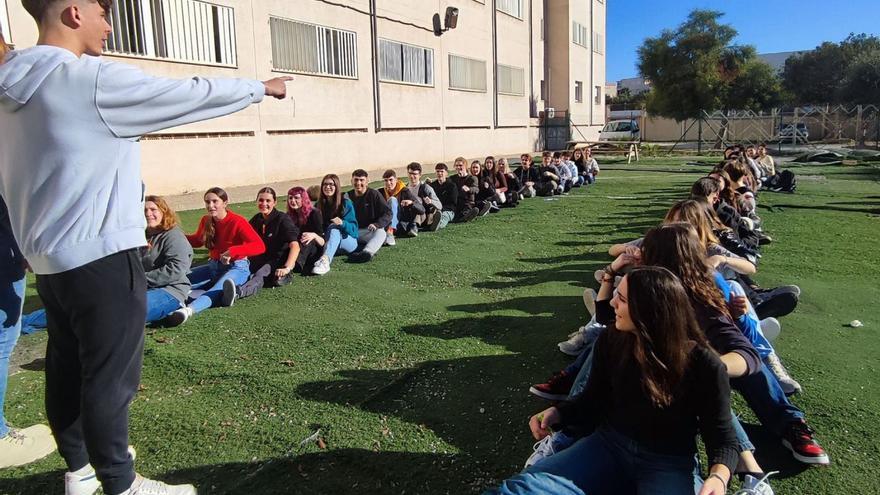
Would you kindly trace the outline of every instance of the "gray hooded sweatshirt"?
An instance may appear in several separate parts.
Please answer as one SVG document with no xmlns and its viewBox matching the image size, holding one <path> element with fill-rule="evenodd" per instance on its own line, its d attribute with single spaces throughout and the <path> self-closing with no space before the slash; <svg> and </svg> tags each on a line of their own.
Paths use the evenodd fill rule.
<svg viewBox="0 0 880 495">
<path fill-rule="evenodd" d="M 139 137 L 147 133 L 232 113 L 262 100 L 266 91 L 261 81 L 238 79 L 167 79 L 148 76 L 135 67 L 90 56 L 78 57 L 64 48 L 42 45 L 10 53 L 0 68 L 0 195 L 6 200 L 13 232 L 24 256 L 37 274 L 52 274 L 67 271 L 112 254 L 146 245 Z"/>
</svg>

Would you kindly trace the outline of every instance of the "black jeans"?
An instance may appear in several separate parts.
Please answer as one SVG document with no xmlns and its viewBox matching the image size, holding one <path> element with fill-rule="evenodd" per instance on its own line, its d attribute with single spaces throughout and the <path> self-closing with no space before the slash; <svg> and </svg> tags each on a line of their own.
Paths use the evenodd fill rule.
<svg viewBox="0 0 880 495">
<path fill-rule="evenodd" d="M 36 276 L 38 291 L 46 310 L 48 322 L 48 342 L 46 354 L 46 392 L 45 397 L 47 417 L 59 450 L 70 471 L 76 471 L 91 462 L 106 494 L 115 495 L 129 489 L 136 475 L 127 451 L 128 444 L 129 406 L 139 386 L 143 354 L 147 283 L 137 250 L 126 250 L 62 273 Z"/>
</svg>

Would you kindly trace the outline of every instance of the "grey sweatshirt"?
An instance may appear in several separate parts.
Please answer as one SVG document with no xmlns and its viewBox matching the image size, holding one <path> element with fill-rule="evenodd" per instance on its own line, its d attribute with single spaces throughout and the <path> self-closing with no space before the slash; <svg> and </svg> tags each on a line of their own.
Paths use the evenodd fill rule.
<svg viewBox="0 0 880 495">
<path fill-rule="evenodd" d="M 11 52 L 0 67 L 0 193 L 8 207 L 12 230 L 24 256 L 37 274 L 47 275 L 67 271 L 112 254 L 145 245 L 142 182 L 139 137 L 147 133 L 232 113 L 262 100 L 266 89 L 260 81 L 239 79 L 168 79 L 151 77 L 131 66 L 88 56 L 79 57 L 60 47 L 42 45 Z"/>
<path fill-rule="evenodd" d="M 186 273 L 190 271 L 193 255 L 193 250 L 181 229 L 176 226 L 171 229 L 150 235 L 148 233 L 148 246 L 142 249 L 142 262 L 146 275 L 149 289 L 163 288 L 183 304 L 191 289 L 191 285 Z"/>
</svg>

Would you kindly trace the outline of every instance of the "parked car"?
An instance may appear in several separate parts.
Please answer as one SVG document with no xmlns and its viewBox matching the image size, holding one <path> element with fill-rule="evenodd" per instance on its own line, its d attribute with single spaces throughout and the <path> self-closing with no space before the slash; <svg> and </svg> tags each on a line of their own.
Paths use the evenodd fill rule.
<svg viewBox="0 0 880 495">
<path fill-rule="evenodd" d="M 614 120 L 607 123 L 599 133 L 599 141 L 636 141 L 640 139 L 640 130 L 637 121 L 633 120 Z"/>
<path fill-rule="evenodd" d="M 777 136 L 780 141 L 791 141 L 793 137 L 796 142 L 808 142 L 809 138 L 809 131 L 805 123 L 799 123 L 795 124 L 789 123 L 780 124 L 778 136 Z"/>
</svg>

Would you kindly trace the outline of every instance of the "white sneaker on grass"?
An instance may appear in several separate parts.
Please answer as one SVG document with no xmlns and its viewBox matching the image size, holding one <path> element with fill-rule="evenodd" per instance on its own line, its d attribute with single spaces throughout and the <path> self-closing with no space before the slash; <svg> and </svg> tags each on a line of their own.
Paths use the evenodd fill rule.
<svg viewBox="0 0 880 495">
<path fill-rule="evenodd" d="M 534 451 L 527 460 L 525 464 L 525 468 L 532 466 L 568 447 L 574 442 L 574 439 L 560 431 L 556 431 L 547 436 L 543 439 L 535 443 L 533 447 Z"/>
<path fill-rule="evenodd" d="M 764 358 L 764 362 L 770 369 L 776 378 L 786 396 L 797 394 L 802 392 L 802 387 L 797 381 L 792 378 L 784 366 L 776 353 L 772 353 Z"/>
<path fill-rule="evenodd" d="M 65 495 L 92 495 L 96 493 L 100 487 L 100 483 L 92 466 L 87 465 L 76 473 L 68 472 L 64 474 Z M 133 463 L 136 458 L 136 451 L 132 446 L 128 446 L 128 453 Z"/>
<path fill-rule="evenodd" d="M 194 315 L 194 311 L 191 307 L 187 306 L 177 310 L 166 316 L 164 320 L 164 324 L 169 327 L 175 327 L 185 323 L 188 319 Z"/>
<path fill-rule="evenodd" d="M 132 487 L 126 492 L 124 492 L 120 495 L 197 495 L 197 491 L 195 487 L 189 484 L 181 485 L 169 485 L 160 481 L 152 480 L 137 475 Z"/>
<path fill-rule="evenodd" d="M 773 342 L 779 335 L 781 331 L 781 324 L 777 319 L 772 317 L 768 317 L 760 321 L 760 328 L 762 333 L 768 341 Z"/>
<path fill-rule="evenodd" d="M 25 465 L 43 458 L 47 456 L 56 450 L 56 444 L 48 426 L 38 424 L 27 428 L 21 429 L 10 428 L 7 434 L 0 439 L 0 468 L 12 467 Z"/>
<path fill-rule="evenodd" d="M 393 233 L 388 233 L 384 242 L 384 245 L 389 246 L 396 246 L 396 241 Z"/>
<path fill-rule="evenodd" d="M 759 479 L 749 475 L 744 476 L 741 488 L 735 495 L 775 495 L 767 479 L 771 475 L 777 472 L 772 472 L 766 474 L 763 478 Z"/>
<path fill-rule="evenodd" d="M 573 356 L 578 356 L 585 344 L 585 327 L 580 327 L 568 340 L 558 343 L 559 350 L 565 354 Z"/>
<path fill-rule="evenodd" d="M 330 271 L 330 264 L 329 259 L 325 256 L 321 256 L 315 263 L 312 269 L 312 274 L 320 276 L 320 275 L 324 275 Z"/>
</svg>

